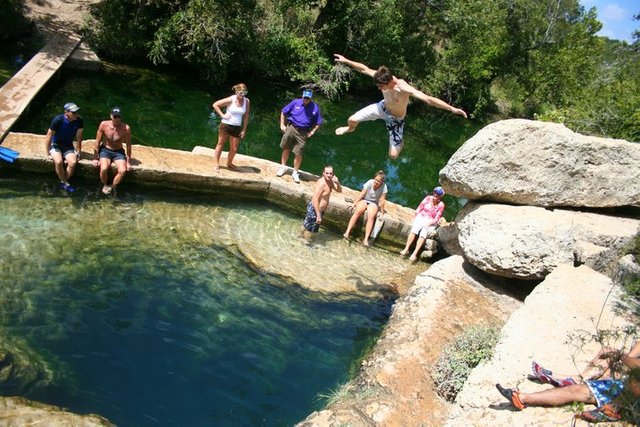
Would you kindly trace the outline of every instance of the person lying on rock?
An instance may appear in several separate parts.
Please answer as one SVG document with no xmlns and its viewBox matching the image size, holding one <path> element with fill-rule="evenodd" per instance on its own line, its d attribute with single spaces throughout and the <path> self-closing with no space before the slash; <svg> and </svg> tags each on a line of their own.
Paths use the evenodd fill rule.
<svg viewBox="0 0 640 427">
<path fill-rule="evenodd" d="M 568 375 L 558 374 L 554 375 L 552 371 L 544 368 L 534 360 L 532 363 L 532 374 L 528 376 L 530 379 L 537 380 L 543 383 L 548 383 L 556 387 L 562 387 L 583 382 L 586 380 L 607 379 L 612 377 L 611 367 L 613 362 L 614 369 L 619 369 L 619 360 L 610 360 L 611 349 L 606 348 L 602 348 L 594 358 L 588 363 L 586 368 L 578 375 Z M 634 358 L 640 358 L 640 341 L 632 347 L 627 356 Z"/>
<path fill-rule="evenodd" d="M 616 400 L 622 393 L 626 384 L 634 396 L 640 397 L 640 385 L 637 380 L 627 381 L 623 378 L 615 378 L 611 377 L 604 379 L 587 379 L 581 384 L 564 382 L 554 388 L 532 393 L 522 393 L 516 388 L 505 388 L 496 383 L 497 390 L 518 410 L 522 410 L 528 406 L 559 406 L 573 402 L 595 404 L 598 408 L 581 413 L 578 417 L 588 420 L 613 421 L 620 419 L 620 415 L 617 407 Z M 609 366 L 613 366 L 618 363 L 630 370 L 640 369 L 640 342 L 637 342 L 628 353 L 624 354 L 620 350 L 604 349 L 599 354 L 600 359 L 609 360 Z M 547 370 L 543 377 L 551 377 L 552 373 Z"/>
</svg>

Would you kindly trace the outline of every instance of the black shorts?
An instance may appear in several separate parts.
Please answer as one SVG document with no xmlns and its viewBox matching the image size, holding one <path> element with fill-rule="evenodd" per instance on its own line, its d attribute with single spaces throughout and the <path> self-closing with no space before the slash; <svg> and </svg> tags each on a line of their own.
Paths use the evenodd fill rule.
<svg viewBox="0 0 640 427">
<path fill-rule="evenodd" d="M 221 123 L 219 127 L 219 133 L 226 134 L 236 138 L 239 138 L 242 131 L 242 126 L 238 126 L 230 125 L 225 123 Z"/>
</svg>

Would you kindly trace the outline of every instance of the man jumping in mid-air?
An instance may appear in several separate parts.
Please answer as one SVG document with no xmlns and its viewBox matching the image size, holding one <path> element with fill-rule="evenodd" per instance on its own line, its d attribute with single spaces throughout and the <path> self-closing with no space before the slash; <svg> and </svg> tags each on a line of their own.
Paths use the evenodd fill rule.
<svg viewBox="0 0 640 427">
<path fill-rule="evenodd" d="M 389 134 L 389 158 L 397 159 L 404 145 L 403 134 L 404 122 L 410 95 L 430 105 L 467 118 L 467 114 L 463 110 L 456 108 L 437 98 L 428 95 L 413 87 L 403 80 L 396 78 L 386 66 L 381 66 L 375 71 L 364 64 L 352 61 L 339 54 L 334 54 L 336 62 L 345 64 L 353 69 L 373 78 L 377 86 L 382 92 L 384 99 L 378 103 L 372 104 L 358 111 L 348 118 L 348 126 L 336 128 L 335 133 L 339 135 L 354 131 L 360 122 L 381 119 L 385 121 Z"/>
</svg>

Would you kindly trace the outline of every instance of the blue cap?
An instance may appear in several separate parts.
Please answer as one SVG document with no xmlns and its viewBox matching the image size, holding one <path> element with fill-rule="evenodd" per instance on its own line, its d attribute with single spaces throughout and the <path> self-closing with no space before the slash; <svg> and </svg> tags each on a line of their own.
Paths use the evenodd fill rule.
<svg viewBox="0 0 640 427">
<path fill-rule="evenodd" d="M 310 90 L 304 90 L 302 96 L 304 98 L 312 98 L 313 94 L 314 93 Z"/>
<path fill-rule="evenodd" d="M 67 111 L 76 113 L 80 108 L 74 103 L 66 103 L 64 106 L 64 111 L 67 112 Z"/>
<path fill-rule="evenodd" d="M 440 197 L 444 196 L 445 192 L 442 187 L 438 186 L 433 189 L 433 193 L 437 194 Z"/>
</svg>

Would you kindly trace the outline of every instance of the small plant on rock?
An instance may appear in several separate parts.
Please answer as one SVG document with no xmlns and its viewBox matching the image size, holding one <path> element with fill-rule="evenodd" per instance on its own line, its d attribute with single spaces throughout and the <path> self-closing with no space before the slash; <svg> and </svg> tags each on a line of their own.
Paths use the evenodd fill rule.
<svg viewBox="0 0 640 427">
<path fill-rule="evenodd" d="M 472 369 L 483 361 L 488 359 L 492 356 L 494 348 L 499 338 L 499 329 L 494 326 L 473 326 L 463 331 L 449 346 L 444 349 L 435 366 L 432 375 L 438 395 L 452 403 L 462 388 Z"/>
</svg>

